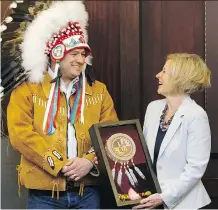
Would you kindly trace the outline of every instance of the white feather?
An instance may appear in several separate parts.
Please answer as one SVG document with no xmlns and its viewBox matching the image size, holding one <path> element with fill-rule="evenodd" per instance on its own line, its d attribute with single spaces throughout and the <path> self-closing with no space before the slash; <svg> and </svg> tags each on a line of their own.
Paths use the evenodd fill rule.
<svg viewBox="0 0 218 210">
<path fill-rule="evenodd" d="M 12 22 L 13 20 L 14 19 L 10 16 L 9 16 L 5 18 L 5 22 L 8 23 Z"/>
<path fill-rule="evenodd" d="M 10 9 L 17 8 L 17 4 L 18 3 L 14 2 L 12 3 L 11 3 L 9 7 Z"/>
<path fill-rule="evenodd" d="M 0 26 L 0 33 L 1 33 L 7 29 L 7 26 L 3 24 L 3 25 Z"/>
<path fill-rule="evenodd" d="M 93 57 L 94 56 L 91 55 L 87 56 L 85 60 L 87 61 L 85 62 L 89 65 L 92 65 L 92 61 Z"/>
<path fill-rule="evenodd" d="M 36 18 L 28 27 L 24 35 L 24 40 L 21 46 L 22 54 L 22 66 L 24 67 L 25 71 L 29 72 L 29 81 L 33 83 L 38 83 L 42 81 L 44 72 L 47 70 L 47 66 L 48 58 L 45 54 L 46 44 L 51 37 L 52 37 L 54 33 L 58 33 L 61 28 L 67 25 L 68 21 L 72 21 L 73 22 L 78 21 L 84 33 L 84 37 L 86 42 L 88 42 L 88 37 L 86 29 L 88 20 L 88 14 L 86 11 L 85 6 L 82 1 L 57 1 L 52 4 L 49 9 L 41 12 Z"/>
<path fill-rule="evenodd" d="M 2 85 L 1 87 L 1 78 L 0 81 L 0 101 L 1 101 L 4 95 L 3 91 L 4 89 Z"/>
</svg>

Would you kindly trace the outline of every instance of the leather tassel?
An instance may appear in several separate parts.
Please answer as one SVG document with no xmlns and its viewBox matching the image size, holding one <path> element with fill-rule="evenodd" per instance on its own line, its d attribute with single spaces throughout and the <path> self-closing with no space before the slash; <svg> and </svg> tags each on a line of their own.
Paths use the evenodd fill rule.
<svg viewBox="0 0 218 210">
<path fill-rule="evenodd" d="M 80 185 L 79 194 L 77 195 L 83 196 L 84 190 L 84 182 L 81 182 Z"/>
</svg>

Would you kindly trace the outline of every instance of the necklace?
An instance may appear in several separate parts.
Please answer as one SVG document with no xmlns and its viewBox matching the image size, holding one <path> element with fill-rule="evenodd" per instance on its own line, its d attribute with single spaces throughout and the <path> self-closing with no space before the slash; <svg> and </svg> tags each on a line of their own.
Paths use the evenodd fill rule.
<svg viewBox="0 0 218 210">
<path fill-rule="evenodd" d="M 163 132 L 167 131 L 167 130 L 171 123 L 174 116 L 174 115 L 166 122 L 164 121 L 166 114 L 166 113 L 168 109 L 168 106 L 167 103 L 163 111 L 162 110 L 162 114 L 160 118 L 160 127 Z"/>
</svg>

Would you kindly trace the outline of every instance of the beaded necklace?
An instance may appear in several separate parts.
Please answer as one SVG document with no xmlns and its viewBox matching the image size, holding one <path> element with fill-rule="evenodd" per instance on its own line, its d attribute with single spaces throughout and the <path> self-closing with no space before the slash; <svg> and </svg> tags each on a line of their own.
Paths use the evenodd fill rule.
<svg viewBox="0 0 218 210">
<path fill-rule="evenodd" d="M 171 123 L 174 116 L 174 115 L 166 122 L 164 121 L 166 114 L 166 113 L 168 109 L 168 106 L 167 103 L 163 111 L 162 110 L 162 114 L 160 118 L 160 127 L 163 132 L 167 131 L 167 130 Z"/>
</svg>

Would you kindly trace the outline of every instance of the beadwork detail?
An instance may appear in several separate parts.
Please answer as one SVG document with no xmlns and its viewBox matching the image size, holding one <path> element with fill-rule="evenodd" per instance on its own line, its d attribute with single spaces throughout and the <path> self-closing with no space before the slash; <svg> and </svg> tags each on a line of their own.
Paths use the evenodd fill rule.
<svg viewBox="0 0 218 210">
<path fill-rule="evenodd" d="M 167 131 L 167 130 L 173 119 L 174 115 L 166 122 L 164 121 L 166 114 L 166 113 L 168 109 L 168 106 L 167 103 L 163 111 L 162 110 L 162 114 L 160 118 L 160 127 L 163 132 Z"/>
</svg>

